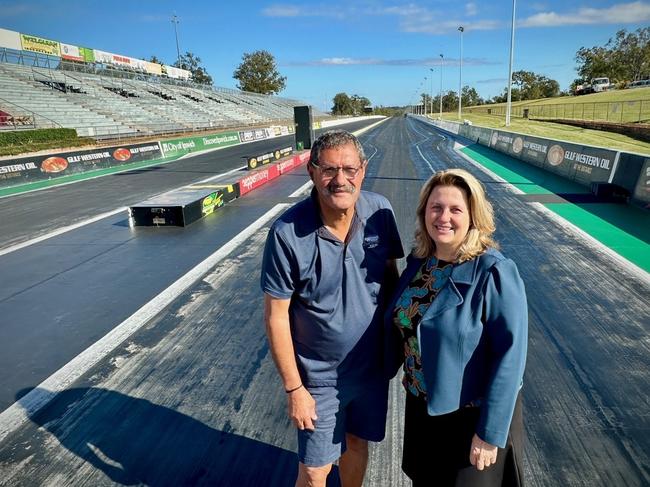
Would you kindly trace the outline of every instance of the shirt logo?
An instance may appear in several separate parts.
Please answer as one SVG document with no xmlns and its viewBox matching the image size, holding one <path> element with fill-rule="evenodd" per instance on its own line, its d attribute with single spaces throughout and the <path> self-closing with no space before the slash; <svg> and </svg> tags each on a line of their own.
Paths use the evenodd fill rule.
<svg viewBox="0 0 650 487">
<path fill-rule="evenodd" d="M 380 241 L 378 235 L 372 235 L 364 237 L 363 243 L 363 247 L 366 249 L 370 249 L 375 248 L 379 245 Z"/>
</svg>

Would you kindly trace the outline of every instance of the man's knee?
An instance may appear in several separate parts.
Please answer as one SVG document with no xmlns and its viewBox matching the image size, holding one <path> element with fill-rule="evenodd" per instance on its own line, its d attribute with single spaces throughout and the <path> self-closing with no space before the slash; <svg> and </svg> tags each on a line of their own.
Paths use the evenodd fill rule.
<svg viewBox="0 0 650 487">
<path fill-rule="evenodd" d="M 302 463 L 299 463 L 299 471 L 296 486 L 298 487 L 325 486 L 327 477 L 331 470 L 332 464 L 324 465 L 326 466 L 317 467 L 307 466 Z"/>
<path fill-rule="evenodd" d="M 368 452 L 368 441 L 350 433 L 346 433 L 346 448 L 355 452 Z"/>
</svg>

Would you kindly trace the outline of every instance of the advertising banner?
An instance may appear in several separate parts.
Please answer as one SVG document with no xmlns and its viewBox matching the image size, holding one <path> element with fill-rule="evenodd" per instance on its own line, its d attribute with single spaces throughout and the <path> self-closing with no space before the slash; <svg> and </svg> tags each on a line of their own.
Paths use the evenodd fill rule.
<svg viewBox="0 0 650 487">
<path fill-rule="evenodd" d="M 181 79 L 186 79 L 186 80 L 191 78 L 191 72 L 186 70 L 167 65 L 162 65 L 162 72 L 168 76 L 172 78 Z"/>
<path fill-rule="evenodd" d="M 55 56 L 60 56 L 60 47 L 59 42 L 25 34 L 20 34 L 22 50 L 40 53 Z"/>
<path fill-rule="evenodd" d="M 162 154 L 158 142 L 121 146 L 81 151 L 61 153 L 53 155 L 41 155 L 0 161 L 0 186 L 5 186 L 69 175 L 97 169 L 117 166 L 130 163 L 160 158 Z"/>
<path fill-rule="evenodd" d="M 93 53 L 94 57 L 96 61 L 97 62 L 101 63 L 110 64 L 112 63 L 112 54 L 110 53 L 95 49 L 94 48 Z"/>
<path fill-rule="evenodd" d="M 278 163 L 277 165 L 280 175 L 286 173 L 300 166 L 308 161 L 310 155 L 309 151 L 296 155 L 291 158 L 284 161 Z"/>
<path fill-rule="evenodd" d="M 79 50 L 82 57 L 85 62 L 91 63 L 95 62 L 94 51 L 93 49 L 84 47 L 79 47 Z"/>
<path fill-rule="evenodd" d="M 644 208 L 650 210 L 650 158 L 645 158 L 637 183 L 632 194 L 632 198 Z"/>
<path fill-rule="evenodd" d="M 511 148 L 514 141 L 514 135 L 506 132 L 493 131 L 490 142 L 490 147 L 501 152 L 508 154 L 512 152 Z"/>
<path fill-rule="evenodd" d="M 239 134 L 240 140 L 242 143 L 247 142 L 262 140 L 269 138 L 269 136 L 266 129 L 255 129 L 251 130 L 240 131 Z"/>
<path fill-rule="evenodd" d="M 0 47 L 8 48 L 16 50 L 20 50 L 22 49 L 20 33 L 0 28 Z"/>
<path fill-rule="evenodd" d="M 162 74 L 162 65 L 155 63 L 144 61 L 144 68 L 146 72 L 151 74 L 160 75 Z"/>
<path fill-rule="evenodd" d="M 60 47 L 61 57 L 64 59 L 78 61 L 84 61 L 85 59 L 78 46 L 66 44 L 64 43 L 60 43 Z"/>
<path fill-rule="evenodd" d="M 238 181 L 241 196 L 279 176 L 280 173 L 277 165 L 272 165 L 267 168 L 256 171 L 250 175 L 243 178 Z"/>
<path fill-rule="evenodd" d="M 289 155 L 293 152 L 293 147 L 289 146 L 271 151 L 266 153 L 261 154 L 247 157 L 247 164 L 249 170 L 255 169 L 257 166 L 267 164 L 274 161 L 280 160 L 280 159 Z"/>
<path fill-rule="evenodd" d="M 593 182 L 608 182 L 616 154 L 617 153 L 613 151 L 563 142 L 551 143 L 547 153 L 545 169 L 568 178 L 585 185 L 589 185 Z"/>
<path fill-rule="evenodd" d="M 549 140 L 533 137 L 525 136 L 523 139 L 523 143 L 520 151 L 518 153 L 513 145 L 513 152 L 516 154 L 518 158 L 535 165 L 539 167 L 543 167 L 546 160 L 546 155 L 548 151 L 549 144 Z M 517 150 L 520 144 L 517 141 Z M 518 140 L 522 136 L 517 136 Z"/>
<path fill-rule="evenodd" d="M 199 137 L 190 137 L 186 138 L 161 141 L 161 145 L 162 151 L 165 157 L 180 156 L 193 152 L 239 144 L 240 140 L 238 132 L 233 131 Z"/>
<path fill-rule="evenodd" d="M 271 126 L 269 129 L 271 137 L 278 137 L 288 135 L 290 134 L 289 127 L 285 126 Z"/>
</svg>

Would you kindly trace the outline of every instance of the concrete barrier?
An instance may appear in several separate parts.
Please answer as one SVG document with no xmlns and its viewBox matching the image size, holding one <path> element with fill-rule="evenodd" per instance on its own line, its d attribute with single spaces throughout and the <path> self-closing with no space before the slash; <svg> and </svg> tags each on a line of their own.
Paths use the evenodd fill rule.
<svg viewBox="0 0 650 487">
<path fill-rule="evenodd" d="M 629 196 L 629 202 L 650 210 L 650 155 L 635 154 L 606 148 L 577 144 L 570 142 L 531 136 L 529 135 L 448 121 L 433 120 L 417 117 L 421 121 L 431 124 L 446 132 L 465 138 L 474 143 L 483 145 L 588 187 L 593 191 L 598 189 L 600 185 L 609 185 L 623 189 Z"/>
</svg>

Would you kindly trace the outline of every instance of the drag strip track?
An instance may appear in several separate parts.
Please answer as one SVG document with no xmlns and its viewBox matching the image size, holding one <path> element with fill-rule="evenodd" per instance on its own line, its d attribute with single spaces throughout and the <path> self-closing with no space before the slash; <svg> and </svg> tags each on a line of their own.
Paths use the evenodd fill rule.
<svg viewBox="0 0 650 487">
<path fill-rule="evenodd" d="M 122 207 L 127 207 L 160 193 L 209 178 L 218 174 L 244 167 L 248 158 L 252 155 L 282 147 L 294 145 L 294 135 L 228 147 L 214 151 L 193 154 L 176 161 L 123 172 L 62 186 L 55 186 L 33 192 L 0 198 L 0 250 L 62 227 L 70 225 Z M 353 131 L 372 124 L 375 120 L 353 122 L 335 127 Z"/>
<path fill-rule="evenodd" d="M 94 486 L 99 485 L 185 485 L 292 486 L 295 473 L 295 434 L 284 414 L 285 397 L 266 346 L 262 323 L 262 299 L 257 282 L 267 223 L 239 242 L 237 247 L 121 344 L 26 422 L 0 442 L 0 485 Z M 527 286 L 530 314 L 529 357 L 524 389 L 524 413 L 528 441 L 525 460 L 528 486 L 648 485 L 650 436 L 648 395 L 650 344 L 647 319 L 648 280 L 619 268 L 603 249 L 566 228 L 452 150 L 454 140 L 413 119 L 393 118 L 360 137 L 371 160 L 363 187 L 386 195 L 392 202 L 406 248 L 410 243 L 419 188 L 432 171 L 450 166 L 466 168 L 484 182 L 495 206 L 499 241 L 505 253 L 516 261 Z M 294 203 L 289 196 L 308 180 L 300 168 L 184 229 L 130 229 L 119 215 L 37 244 L 0 257 L 0 273 L 12 276 L 0 299 L 1 333 L 6 327 L 5 316 L 27 306 L 45 322 L 52 336 L 44 335 L 37 322 L 15 326 L 12 336 L 0 336 L 1 352 L 11 352 L 11 340 L 22 340 L 25 348 L 41 346 L 29 357 L 37 368 L 49 348 L 39 343 L 60 337 L 72 342 L 90 322 L 105 323 L 95 339 L 150 299 L 193 266 L 226 244 L 277 205 Z M 393 382 L 386 441 L 374 446 L 366 481 L 367 486 L 410 486 L 400 470 L 403 393 L 398 378 Z M 12 361 L 1 363 L 2 384 L 20 371 Z M 50 279 L 40 282 L 36 266 L 51 266 Z M 75 301 L 88 303 L 72 327 Z M 35 378 L 19 387 L 34 386 L 41 382 Z"/>
</svg>

